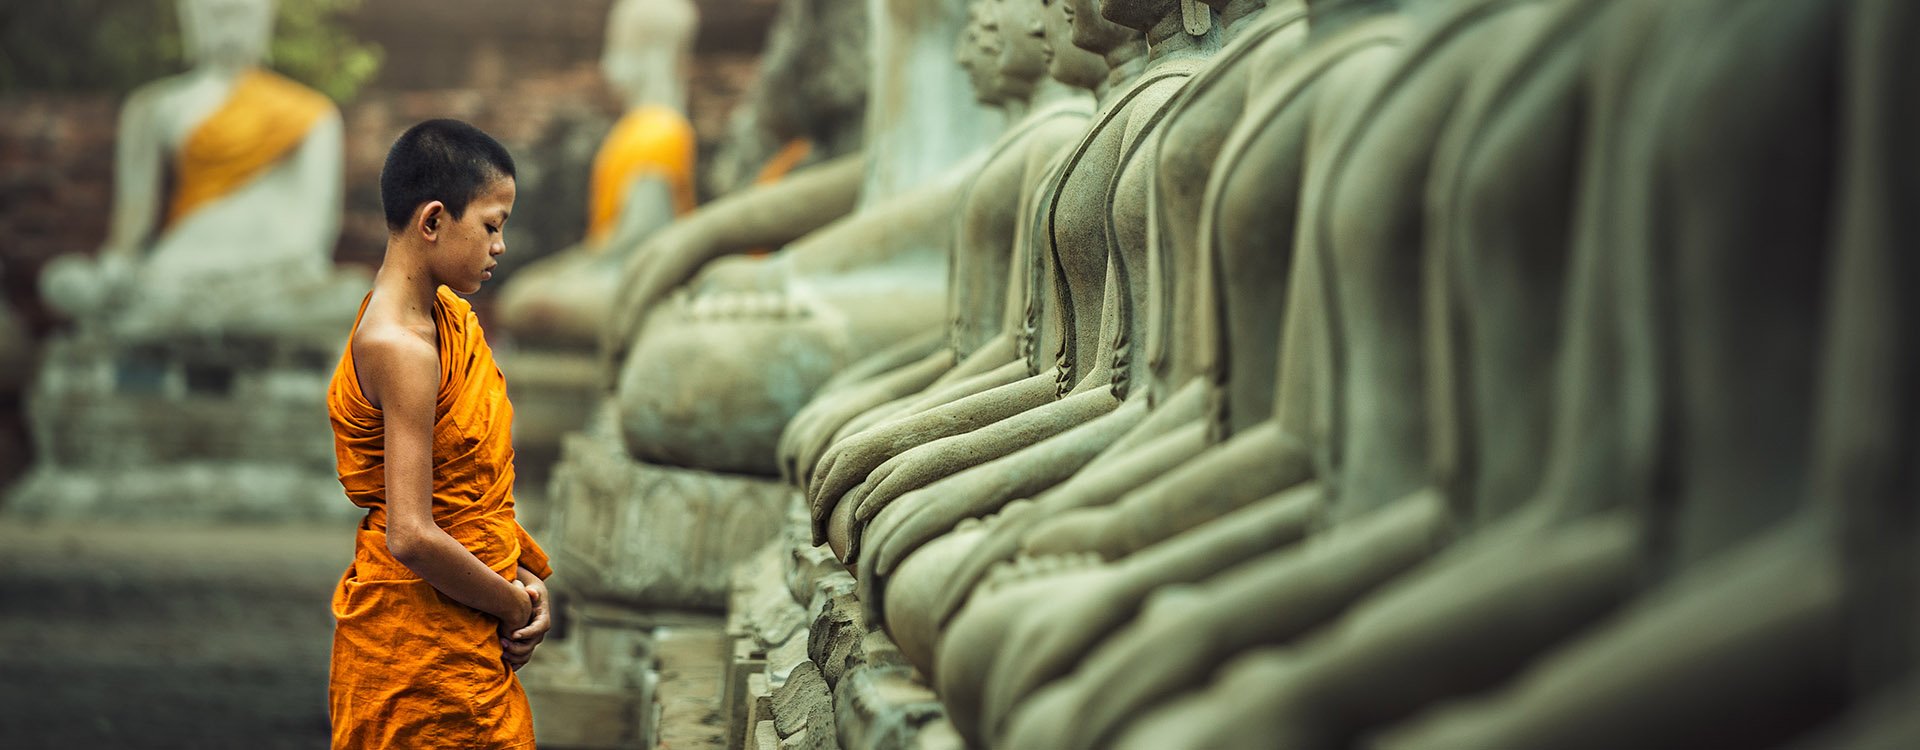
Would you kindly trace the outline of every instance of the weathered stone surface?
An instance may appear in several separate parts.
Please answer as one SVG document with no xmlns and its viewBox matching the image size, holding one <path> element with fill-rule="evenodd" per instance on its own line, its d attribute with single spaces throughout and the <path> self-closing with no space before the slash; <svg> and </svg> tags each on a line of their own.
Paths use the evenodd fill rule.
<svg viewBox="0 0 1920 750">
<path fill-rule="evenodd" d="M 74 335 L 51 342 L 26 405 L 38 463 L 6 503 L 8 511 L 34 517 L 104 517 L 130 519 L 224 520 L 347 519 L 360 513 L 340 492 L 330 434 L 325 428 L 324 392 L 340 347 L 329 335 L 304 339 L 157 339 L 136 347 L 101 336 Z"/>
<path fill-rule="evenodd" d="M 851 750 L 885 750 L 914 747 L 921 728 L 946 715 L 937 697 L 911 668 L 903 664 L 895 667 L 861 666 L 851 669 L 835 688 L 835 720 L 842 746 Z"/>
<path fill-rule="evenodd" d="M 832 738 L 834 722 L 833 696 L 817 665 L 810 662 L 804 662 L 793 670 L 787 680 L 772 692 L 772 711 L 776 730 L 784 738 L 809 729 L 815 730 L 815 742 L 822 736 Z"/>
<path fill-rule="evenodd" d="M 857 653 L 868 631 L 859 601 L 850 591 L 826 599 L 809 630 L 808 653 L 810 659 L 817 664 L 829 685 L 836 685 L 849 666 L 849 659 Z"/>
<path fill-rule="evenodd" d="M 603 605 L 568 604 L 563 614 L 564 632 L 542 644 L 537 657 L 518 673 L 535 713 L 537 741 L 542 745 L 575 748 L 622 748 L 647 747 L 653 734 L 654 695 L 658 680 L 654 628 L 642 614 Z"/>
<path fill-rule="evenodd" d="M 721 705 L 727 641 L 718 618 L 700 618 L 663 624 L 655 629 L 660 681 L 655 693 L 659 722 L 648 747 L 660 746 L 680 748 L 717 748 L 725 745 L 727 730 Z"/>
<path fill-rule="evenodd" d="M 557 567 L 567 571 L 566 586 L 581 595 L 639 606 L 721 610 L 726 604 L 731 567 L 749 556 L 777 532 L 788 497 L 786 488 L 769 481 L 640 463 L 628 457 L 616 438 L 599 429 L 567 437 L 553 485 L 551 543 Z"/>
</svg>

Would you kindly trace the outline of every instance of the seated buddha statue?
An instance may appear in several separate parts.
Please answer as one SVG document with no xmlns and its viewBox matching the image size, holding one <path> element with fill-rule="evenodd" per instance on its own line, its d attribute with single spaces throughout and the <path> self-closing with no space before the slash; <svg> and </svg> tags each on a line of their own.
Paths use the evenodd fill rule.
<svg viewBox="0 0 1920 750">
<path fill-rule="evenodd" d="M 1086 5 L 1070 14 L 1076 46 L 1105 55 L 1115 75 L 1131 79 L 1127 85 L 1113 87 L 1093 125 L 1062 164 L 1040 223 L 1045 243 L 1038 249 L 1051 272 L 1031 286 L 1029 300 L 1050 298 L 1051 316 L 1039 326 L 1038 344 L 1029 352 L 1051 352 L 1045 365 L 1030 357 L 1031 375 L 1011 383 L 868 428 L 839 442 L 823 456 L 809 493 L 817 527 L 844 561 L 859 558 L 863 528 L 896 498 L 929 483 L 1001 457 L 1116 411 L 1141 360 L 1128 358 L 1133 335 L 1144 322 L 1148 279 L 1143 266 L 1144 195 L 1153 134 L 1169 101 L 1216 46 L 1211 10 L 1200 4 L 1156 3 L 1143 7 Z M 1101 435 L 1116 435 L 1142 413 L 1134 408 L 1102 422 Z M 1056 462 L 1040 461 L 1035 465 L 1044 473 Z"/>
<path fill-rule="evenodd" d="M 364 279 L 343 278 L 334 272 L 331 257 L 340 222 L 342 125 L 338 111 L 325 95 L 262 67 L 275 10 L 270 0 L 181 0 L 179 10 L 190 71 L 138 87 L 123 105 L 117 136 L 114 198 L 107 240 L 94 259 L 68 255 L 51 262 L 41 276 L 42 295 L 53 310 L 87 330 L 123 337 L 147 337 L 182 331 L 272 334 L 291 329 L 326 329 L 351 318 Z"/>
<path fill-rule="evenodd" d="M 1071 47 L 1050 61 L 1039 23 L 1040 3 L 1021 0 L 979 0 L 973 4 L 974 25 L 958 46 L 957 61 L 968 71 L 980 101 L 1004 108 L 1013 120 L 966 191 L 954 229 L 948 320 L 942 344 L 929 354 L 825 390 L 794 418 L 782 440 L 782 471 L 790 478 L 803 478 L 796 468 L 812 460 L 851 420 L 884 405 L 976 376 L 1012 360 L 1013 328 L 1018 325 L 1030 257 L 1032 215 L 1050 163 L 1083 132 L 1092 107 L 1085 89 L 1047 74 L 1050 65 L 1067 67 L 1074 81 L 1093 82 L 1106 67 L 1093 54 Z"/>
<path fill-rule="evenodd" d="M 628 109 L 604 139 L 592 162 L 586 235 L 579 244 L 518 270 L 501 290 L 499 309 L 503 325 L 521 347 L 592 349 L 601 341 L 600 327 L 610 315 L 622 266 L 653 232 L 694 209 L 695 137 L 685 113 L 685 66 L 697 24 L 697 11 L 687 0 L 622 0 L 610 10 L 601 67 L 606 78 L 621 95 Z"/>
<path fill-rule="evenodd" d="M 953 218 L 951 206 L 978 162 L 964 163 L 995 131 L 985 112 L 964 90 L 964 77 L 945 55 L 933 66 L 920 51 L 935 45 L 948 51 L 964 26 L 964 6 L 955 1 L 930 9 L 925 3 L 888 0 L 869 9 L 880 16 L 871 27 L 874 52 L 864 159 L 799 170 L 780 182 L 741 191 L 657 235 L 661 248 L 642 248 L 623 274 L 622 296 L 609 342 L 621 436 L 630 455 L 641 460 L 717 471 L 776 475 L 776 442 L 787 421 L 831 375 L 865 356 L 938 327 L 944 305 L 946 242 Z M 765 256 L 729 255 L 731 243 L 715 240 L 756 227 L 769 228 L 768 215 L 822 218 L 811 227 L 778 220 L 803 231 L 759 245 L 785 245 Z M 808 194 L 801 180 L 826 169 L 836 177 L 810 186 L 833 189 L 832 195 Z M 724 223 L 704 217 L 729 212 L 743 221 Z M 836 218 L 819 206 L 852 207 Z M 750 199 L 750 195 L 784 195 L 781 201 Z M 767 209 L 734 211 L 751 203 Z"/>
</svg>

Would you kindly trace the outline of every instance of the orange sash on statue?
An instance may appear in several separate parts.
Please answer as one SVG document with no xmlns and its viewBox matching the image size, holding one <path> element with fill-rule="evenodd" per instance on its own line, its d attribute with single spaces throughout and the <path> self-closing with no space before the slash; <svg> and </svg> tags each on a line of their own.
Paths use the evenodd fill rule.
<svg viewBox="0 0 1920 750">
<path fill-rule="evenodd" d="M 339 477 L 350 501 L 369 510 L 358 531 L 354 559 L 332 597 L 336 622 L 328 687 L 335 748 L 516 747 L 533 742 L 532 716 L 517 676 L 503 662 L 495 618 L 448 598 L 391 556 L 386 547 L 384 424 L 382 414 L 361 394 L 349 346 L 328 387 L 328 408 L 334 430 Z M 519 565 L 545 578 L 550 572 L 546 554 L 516 522 L 512 489 L 514 474 L 510 429 L 512 413 L 504 381 L 469 304 L 441 286 L 434 307 L 439 340 L 441 380 L 433 436 L 433 515 L 436 523 L 500 575 L 512 581 Z"/>
<path fill-rule="evenodd" d="M 644 175 L 656 175 L 668 182 L 676 215 L 683 215 L 693 210 L 696 203 L 693 181 L 696 142 L 692 126 L 679 112 L 665 106 L 646 105 L 633 109 L 618 121 L 603 142 L 594 159 L 590 185 L 590 202 L 587 238 L 590 246 L 605 240 L 615 227 L 633 178 Z"/>
<path fill-rule="evenodd" d="M 313 124 L 334 107 L 326 96 L 270 71 L 254 68 L 240 75 L 225 102 L 190 134 L 174 161 L 172 191 L 164 225 L 170 226 L 192 211 L 227 194 L 251 181 L 302 143 Z"/>
</svg>

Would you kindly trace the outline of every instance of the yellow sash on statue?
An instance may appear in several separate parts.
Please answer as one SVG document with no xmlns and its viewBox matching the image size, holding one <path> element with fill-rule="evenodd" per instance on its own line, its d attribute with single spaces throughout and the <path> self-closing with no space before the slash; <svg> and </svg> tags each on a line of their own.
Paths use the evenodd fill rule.
<svg viewBox="0 0 1920 750">
<path fill-rule="evenodd" d="M 311 126 L 334 106 L 326 96 L 273 72 L 255 68 L 240 75 L 224 103 L 192 132 L 174 161 L 172 192 L 165 223 L 169 227 L 184 216 L 248 183 L 303 142 Z"/>
<path fill-rule="evenodd" d="M 589 245 L 598 245 L 611 233 L 624 206 L 630 184 L 635 177 L 649 174 L 658 175 L 668 182 L 676 214 L 682 215 L 693 210 L 696 202 L 693 184 L 695 137 L 691 124 L 679 112 L 665 106 L 645 105 L 634 109 L 620 119 L 603 142 L 594 159 L 591 181 L 588 235 Z"/>
</svg>

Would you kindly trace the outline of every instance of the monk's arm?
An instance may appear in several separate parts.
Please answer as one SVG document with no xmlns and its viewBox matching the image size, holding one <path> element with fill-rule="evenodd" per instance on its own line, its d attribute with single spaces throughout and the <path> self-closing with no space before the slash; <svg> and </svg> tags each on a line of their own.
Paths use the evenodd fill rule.
<svg viewBox="0 0 1920 750">
<path fill-rule="evenodd" d="M 387 547 L 395 558 L 448 597 L 496 617 L 512 629 L 529 621 L 534 605 L 524 588 L 499 576 L 435 523 L 432 514 L 432 435 L 438 376 L 438 354 L 433 344 L 405 332 L 384 336 L 371 335 L 352 343 L 361 378 L 374 390 L 366 395 L 384 412 L 385 428 L 386 503 L 388 514 Z"/>
</svg>

